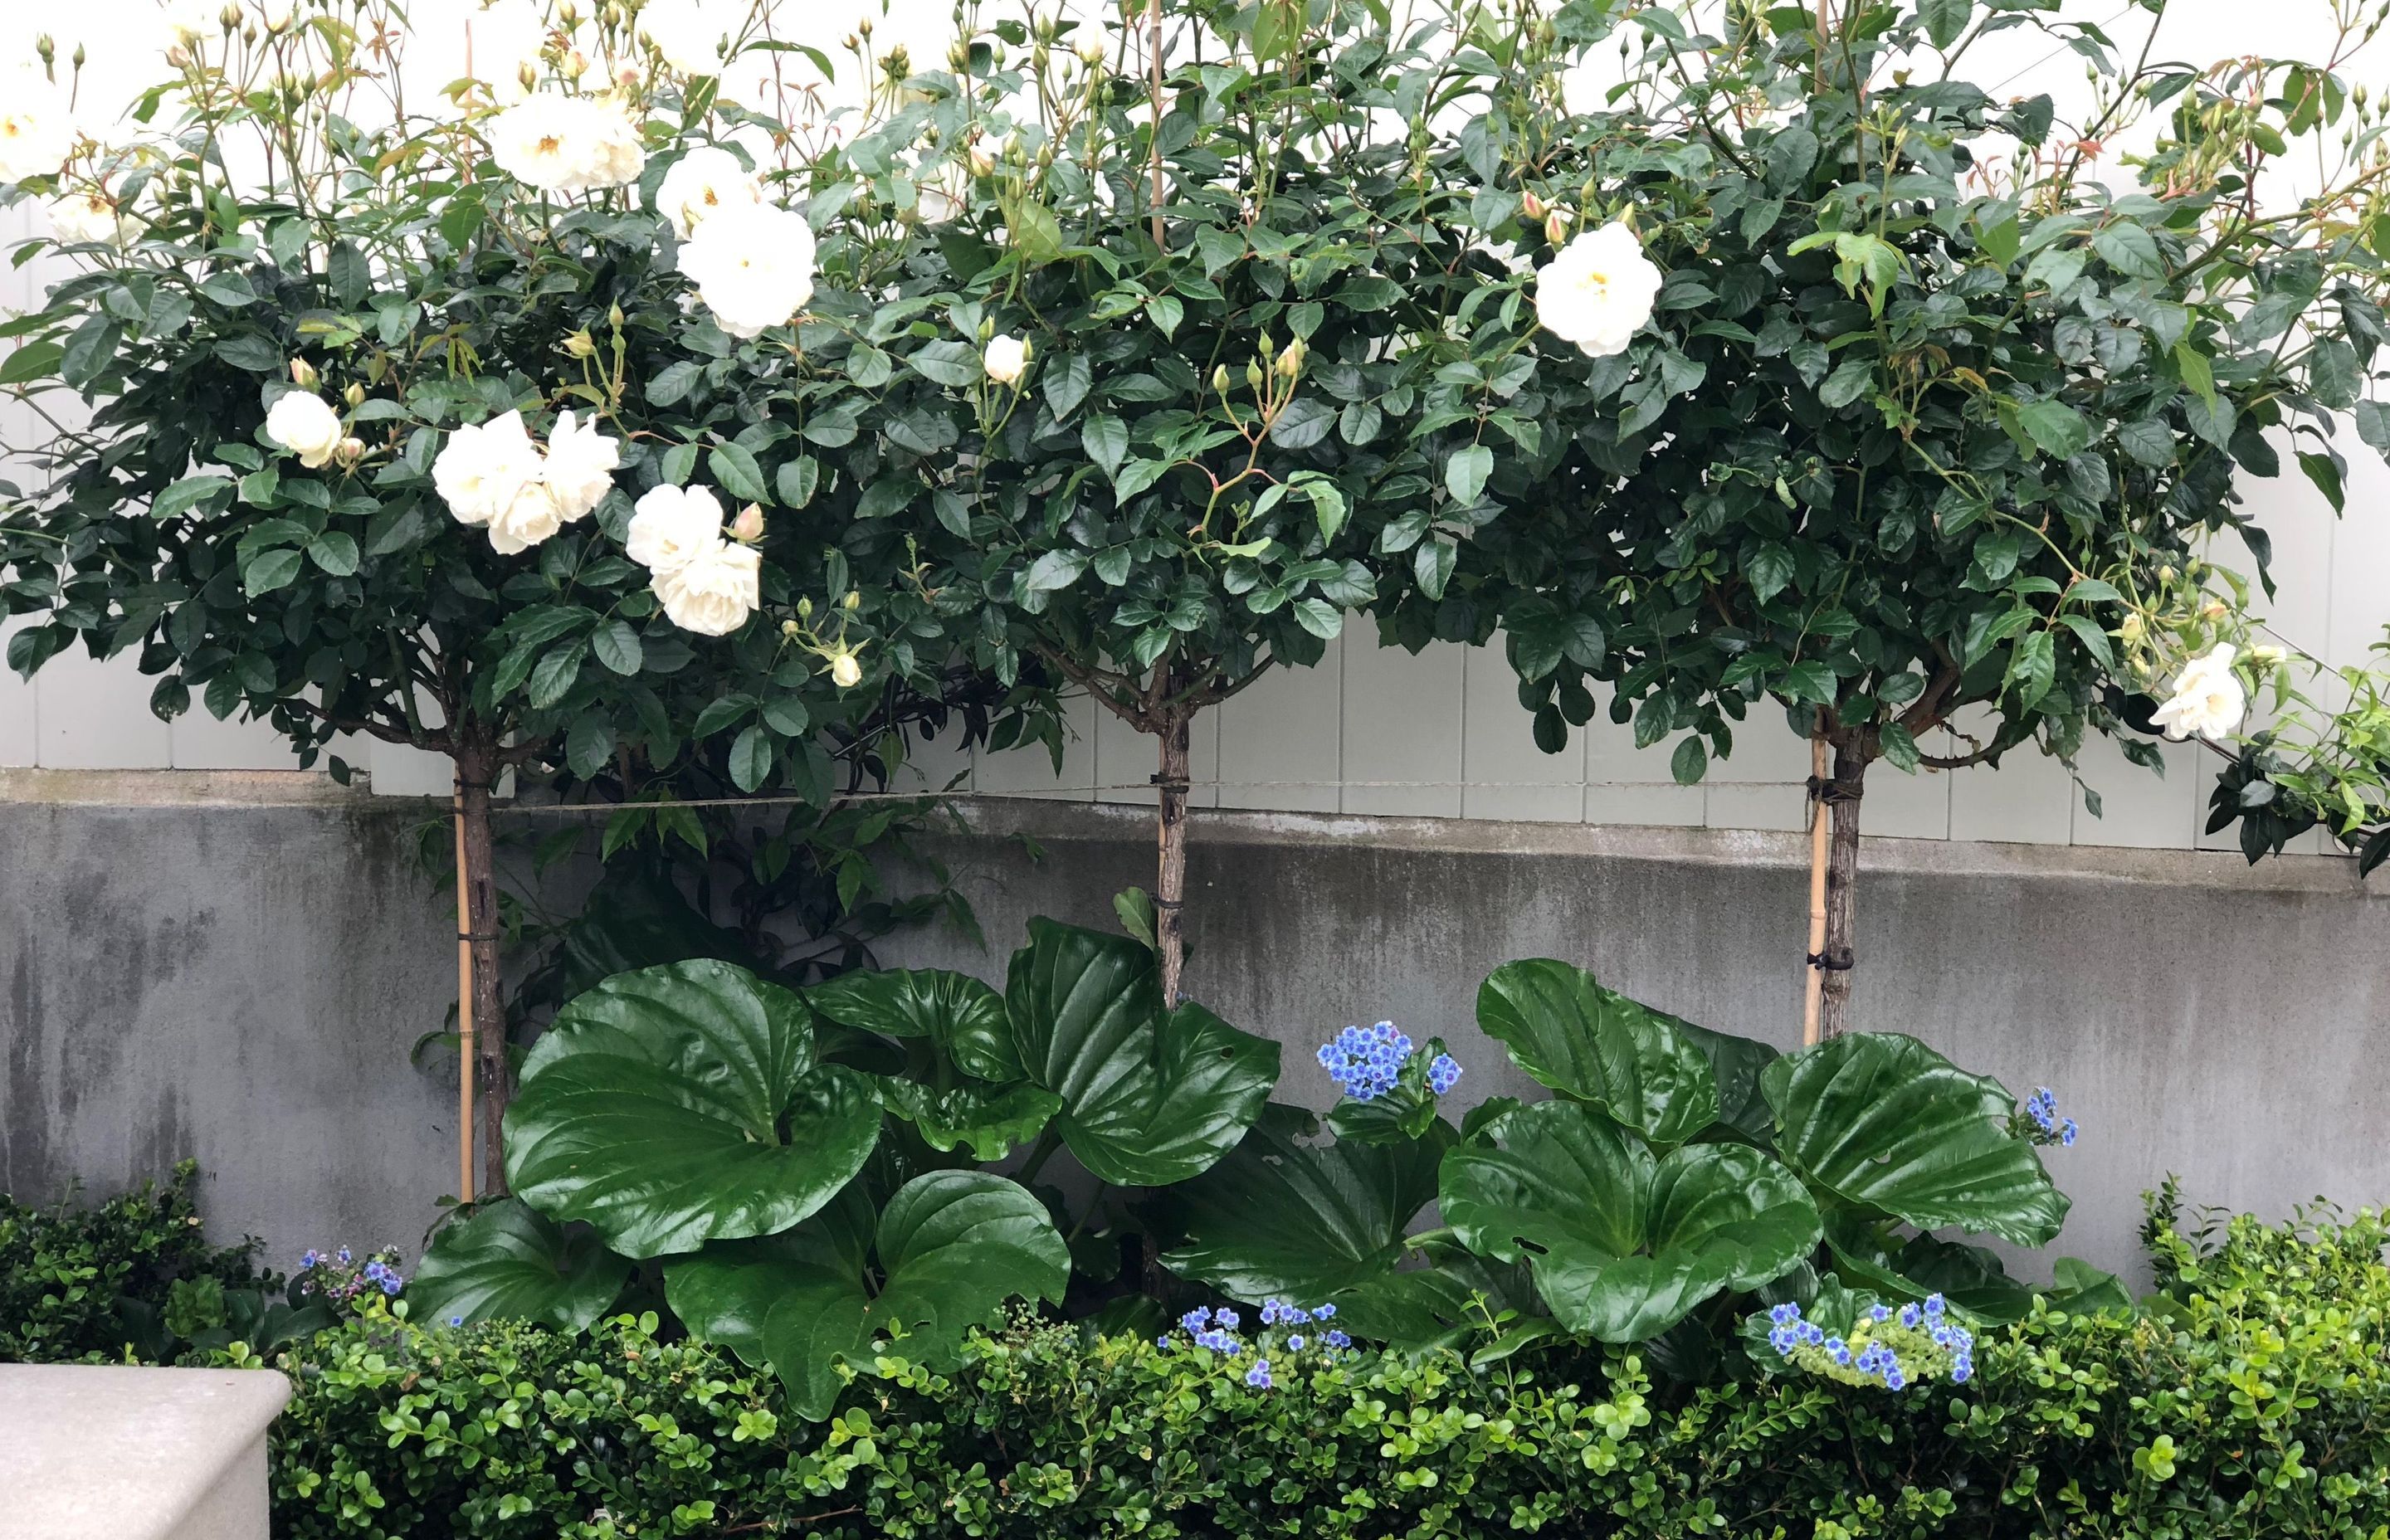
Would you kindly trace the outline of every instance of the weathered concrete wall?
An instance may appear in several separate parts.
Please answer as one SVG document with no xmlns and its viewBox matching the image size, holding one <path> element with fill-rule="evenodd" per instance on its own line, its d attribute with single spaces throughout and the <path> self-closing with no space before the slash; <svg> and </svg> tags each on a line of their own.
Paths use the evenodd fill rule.
<svg viewBox="0 0 2390 1540">
<path fill-rule="evenodd" d="M 409 1066 L 409 1048 L 423 1033 L 441 1030 L 456 995 L 453 918 L 410 860 L 405 841 L 430 804 L 360 800 L 309 774 L 175 775 L 0 771 L 0 1188 L 24 1198 L 57 1198 L 74 1178 L 100 1196 L 194 1156 L 206 1174 L 205 1213 L 220 1238 L 256 1234 L 286 1270 L 306 1246 L 398 1244 L 412 1252 L 456 1180 L 454 1080 Z"/>
<path fill-rule="evenodd" d="M 441 1025 L 455 995 L 450 916 L 405 855 L 406 831 L 436 807 L 352 799 L 301 777 L 73 777 L 0 772 L 0 891 L 17 922 L 0 933 L 0 1189 L 48 1197 L 77 1174 L 101 1192 L 194 1154 L 209 1171 L 212 1222 L 224 1234 L 259 1233 L 285 1264 L 306 1245 L 415 1243 L 455 1179 L 450 1072 L 409 1068 L 408 1046 Z M 2225 854 L 1876 841 L 1865 855 L 1857 1010 L 1861 1026 L 1909 1031 L 2022 1091 L 2049 1084 L 2086 1137 L 2049 1161 L 2076 1206 L 2061 1247 L 2115 1267 L 2132 1264 L 2140 1189 L 2174 1170 L 2196 1200 L 2279 1213 L 2319 1193 L 2352 1204 L 2390 1199 L 2390 1058 L 2377 1048 L 2390 1008 L 2390 888 L 2365 889 L 2339 859 L 2294 857 L 2252 869 Z M 1583 961 L 1613 986 L 1708 1025 L 1789 1044 L 1797 1032 L 1805 844 L 1794 836 L 1710 831 L 1199 812 L 1190 879 L 1191 990 L 1231 1020 L 1288 1043 L 1285 1097 L 1325 1107 L 1331 1094 L 1309 1050 L 1343 1024 L 1394 1018 L 1418 1036 L 1442 1033 L 1469 1068 L 1460 1100 L 1530 1087 L 1472 1027 L 1476 982 L 1502 959 L 1540 954 Z M 1046 802 L 985 802 L 970 808 L 975 831 L 931 841 L 976 904 L 989 946 L 928 931 L 882 946 L 888 961 L 962 966 L 996 977 L 1032 913 L 1106 925 L 1114 891 L 1150 879 L 1150 829 L 1141 810 Z"/>
</svg>

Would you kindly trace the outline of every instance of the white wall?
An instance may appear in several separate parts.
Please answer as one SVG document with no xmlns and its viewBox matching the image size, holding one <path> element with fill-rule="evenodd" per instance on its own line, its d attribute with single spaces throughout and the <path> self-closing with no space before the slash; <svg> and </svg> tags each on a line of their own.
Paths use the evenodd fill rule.
<svg viewBox="0 0 2390 1540">
<path fill-rule="evenodd" d="M 1557 757 L 1536 751 L 1501 652 L 1439 646 L 1418 657 L 1375 647 L 1372 627 L 1363 621 L 1315 669 L 1266 678 L 1198 725 L 1194 758 L 1198 805 L 1424 815 L 1783 829 L 1801 827 L 1806 752 L 1770 710 L 1755 715 L 1703 786 L 1676 787 L 1663 748 L 1642 752 L 1601 714 Z M 2111 744 L 2097 742 L 2082 757 L 2083 777 L 2103 796 L 2105 817 L 2092 818 L 2061 764 L 2023 749 L 2002 768 L 1905 776 L 1885 767 L 1872 776 L 1865 820 L 1873 832 L 1915 838 L 2194 848 L 2215 757 L 2187 746 L 2169 746 L 2164 780 L 2127 764 Z M 76 768 L 285 768 L 291 761 L 263 725 L 217 723 L 199 710 L 168 725 L 148 712 L 149 686 L 126 657 L 101 663 L 78 657 L 57 659 L 31 684 L 0 674 L 0 764 Z M 2275 537 L 2278 628 L 2292 641 L 2335 664 L 2362 661 L 2390 619 L 2389 469 L 2348 435 L 2348 514 L 2339 520 L 2301 478 L 2248 484 L 2248 502 Z M 1060 776 L 1038 749 L 962 762 L 940 744 L 925 750 L 920 769 L 932 785 L 958 775 L 966 790 L 1148 802 L 1150 744 L 1083 702 Z M 2202 59 L 2252 45 L 2240 0 L 2176 0 L 2167 23 L 2167 50 Z M 53 31 L 81 30 L 113 80 L 128 66 L 107 54 L 109 39 L 141 34 L 148 0 L 87 0 Z M 370 743 L 353 755 L 384 793 L 445 793 L 444 761 Z M 2080 62 L 2009 37 L 2007 90 L 2080 96 Z M 2320 0 L 2296 0 L 2267 19 L 2268 48 L 2319 47 Z M 880 38 L 935 32 L 947 0 L 898 0 Z M 25 50 L 7 34 L 32 31 L 36 18 L 10 7 L 0 19 L 0 65 Z M 0 304 L 21 307 L 33 298 L 31 274 L 0 267 Z M 23 406 L 0 402 L 0 427 L 16 442 L 29 429 Z M 29 228 L 27 211 L 0 212 L 0 250 Z M 846 32 L 852 18 L 822 6 L 824 42 Z M 2147 18 L 2126 6 L 2110 30 L 2137 37 Z M 2220 561 L 2246 567 L 2237 551 L 2217 551 Z"/>
</svg>

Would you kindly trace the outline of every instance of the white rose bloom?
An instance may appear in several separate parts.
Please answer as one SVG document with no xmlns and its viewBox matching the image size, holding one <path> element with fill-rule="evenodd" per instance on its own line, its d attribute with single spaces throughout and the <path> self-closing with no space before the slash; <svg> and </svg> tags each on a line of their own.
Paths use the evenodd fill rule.
<svg viewBox="0 0 2390 1540">
<path fill-rule="evenodd" d="M 1620 353 L 1650 317 L 1664 276 L 1646 256 L 1633 231 L 1615 222 L 1576 236 L 1537 274 L 1536 304 L 1542 327 L 1596 357 Z"/>
<path fill-rule="evenodd" d="M 725 207 L 710 217 L 680 252 L 680 267 L 696 284 L 699 295 L 725 332 L 750 339 L 792 319 L 812 298 L 816 246 L 812 229 L 802 215 L 767 204 L 748 208 Z"/>
<path fill-rule="evenodd" d="M 314 469 L 328 463 L 346 435 L 340 415 L 319 396 L 302 391 L 291 391 L 277 398 L 268 412 L 264 430 L 271 440 L 298 455 L 303 466 Z"/>
<path fill-rule="evenodd" d="M 637 29 L 675 70 L 688 75 L 715 75 L 721 71 L 730 32 L 730 16 L 739 7 L 724 0 L 715 0 L 711 20 L 702 0 L 650 0 L 637 14 Z"/>
<path fill-rule="evenodd" d="M 514 555 L 536 545 L 556 533 L 563 520 L 554 489 L 537 481 L 521 487 L 506 506 L 498 510 L 487 524 L 492 545 L 498 554 Z"/>
<path fill-rule="evenodd" d="M 2214 742 L 2227 739 L 2238 729 L 2246 712 L 2246 692 L 2232 668 L 2237 649 L 2229 644 L 2217 644 L 2210 652 L 2187 663 L 2176 679 L 2171 697 L 2152 714 L 2152 722 L 2164 728 L 2167 738 L 2178 741 L 2194 735 Z"/>
<path fill-rule="evenodd" d="M 561 520 L 577 520 L 593 511 L 613 487 L 612 474 L 620 463 L 620 442 L 598 433 L 595 417 L 577 424 L 573 411 L 561 412 L 548 442 L 543 476 Z"/>
<path fill-rule="evenodd" d="M 511 411 L 482 424 L 459 427 L 452 432 L 431 467 L 435 487 L 459 522 L 475 526 L 489 525 L 509 512 L 525 489 L 540 485 L 545 469 L 538 450 L 530 438 L 519 412 Z"/>
<path fill-rule="evenodd" d="M 651 489 L 637 500 L 627 532 L 626 547 L 629 557 L 660 575 L 673 571 L 722 541 L 723 509 L 711 492 L 701 487 L 677 487 L 666 484 Z"/>
<path fill-rule="evenodd" d="M 759 606 L 760 553 L 753 548 L 717 538 L 677 567 L 655 571 L 650 587 L 662 601 L 667 617 L 682 629 L 706 635 L 723 635 L 738 629 Z"/>
<path fill-rule="evenodd" d="M 1004 384 L 1017 384 L 1024 374 L 1030 354 L 1029 345 L 1022 339 L 1008 335 L 999 335 L 990 340 L 983 351 L 983 366 L 990 379 Z"/>
<path fill-rule="evenodd" d="M 20 100 L 0 106 L 0 183 L 16 183 L 32 177 L 54 175 L 60 171 L 72 148 L 72 135 L 65 121 Z"/>
<path fill-rule="evenodd" d="M 858 661 L 852 653 L 842 653 L 833 660 L 830 672 L 833 683 L 842 688 L 851 688 L 861 682 L 861 668 Z"/>
<path fill-rule="evenodd" d="M 137 235 L 141 224 L 104 194 L 87 191 L 50 201 L 45 208 L 54 233 L 62 242 L 104 244 L 121 246 L 129 245 Z"/>
<path fill-rule="evenodd" d="M 657 192 L 658 209 L 670 219 L 681 239 L 687 240 L 712 213 L 727 207 L 752 207 L 763 203 L 763 187 L 729 150 L 711 146 L 693 148 L 668 170 Z"/>
<path fill-rule="evenodd" d="M 526 185 L 546 192 L 575 192 L 623 185 L 638 179 L 646 156 L 636 127 L 618 105 L 602 99 L 542 93 L 503 111 L 491 125 L 493 154 L 502 170 Z"/>
</svg>

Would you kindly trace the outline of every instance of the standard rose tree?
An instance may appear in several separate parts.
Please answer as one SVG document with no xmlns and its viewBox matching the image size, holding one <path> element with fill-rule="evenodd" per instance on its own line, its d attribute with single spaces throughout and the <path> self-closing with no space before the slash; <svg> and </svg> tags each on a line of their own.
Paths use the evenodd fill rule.
<svg viewBox="0 0 2390 1540">
<path fill-rule="evenodd" d="M 2239 738 L 2247 689 L 2285 684 L 2281 653 L 2253 647 L 2246 594 L 2200 559 L 2212 532 L 2239 531 L 2262 560 L 2268 547 L 2235 480 L 2278 473 L 2282 444 L 2323 496 L 2341 503 L 2346 428 L 2390 450 L 2390 427 L 2364 394 L 2380 343 L 2385 150 L 2348 60 L 2371 26 L 2351 9 L 2328 64 L 2232 59 L 2205 71 L 2173 63 L 2162 36 L 2136 60 L 2071 19 L 1958 0 L 1884 7 L 1831 0 L 1809 8 L 1521 12 L 1488 34 L 1472 111 L 1506 127 L 1451 170 L 1484 239 L 1518 243 L 1523 258 L 1453 315 L 1471 362 L 1446 369 L 1540 429 L 1469 469 L 1466 488 L 1495 518 L 1459 545 L 1450 584 L 1394 595 L 1393 629 L 1406 642 L 1484 640 L 1500 625 L 1548 750 L 1596 710 L 1596 684 L 1640 746 L 1674 741 L 1675 776 L 1696 783 L 1755 712 L 1811 740 L 1819 815 L 1808 976 L 1813 1032 L 1847 1025 L 1861 791 L 1878 760 L 1907 773 L 1992 762 L 2028 744 L 2071 767 L 2087 730 L 2122 734 L 2127 755 L 2154 764 L 2156 732 L 2253 746 L 2219 795 L 2267 841 L 2326 815 L 2345 838 L 2381 820 L 2390 716 L 2371 675 L 2348 677 L 2358 703 L 2288 750 L 2276 729 Z M 2024 24 L 2049 29 L 2089 61 L 2091 106 L 2062 125 L 2051 102 L 1968 82 L 1975 39 Z M 1626 83 L 1576 111 L 1578 63 L 1624 46 Z M 2280 186 L 2284 155 L 2325 180 L 2311 195 Z M 2102 148 L 2139 130 L 2151 153 L 2127 160 Z"/>
<path fill-rule="evenodd" d="M 438 751 L 456 762 L 483 1112 L 494 1129 L 509 1081 L 495 966 L 499 918 L 487 804 L 502 773 L 663 772 L 695 755 L 738 787 L 827 797 L 836 730 L 870 705 L 860 686 L 887 637 L 928 625 L 929 601 L 885 581 L 894 542 L 854 532 L 844 508 L 807 501 L 821 468 L 804 445 L 847 442 L 801 405 L 819 370 L 796 343 L 817 253 L 788 141 L 753 125 L 676 58 L 721 62 L 760 36 L 746 6 L 703 10 L 728 29 L 700 46 L 696 7 L 546 11 L 511 54 L 482 22 L 473 81 L 407 82 L 399 8 L 375 0 L 352 14 L 251 6 L 173 36 L 143 109 L 86 137 L 63 133 L 43 99 L 5 105 L 0 174 L 43 203 L 77 271 L 15 322 L 0 380 L 65 429 L 29 449 L 33 475 L 0 507 L 0 554 L 15 668 L 29 673 L 68 646 L 137 654 L 161 716 L 204 705 L 272 722 L 309 763 L 353 734 Z M 650 26 L 696 26 L 660 53 Z"/>
<path fill-rule="evenodd" d="M 1492 451 L 1474 439 L 1535 432 L 1500 391 L 1446 383 L 1485 377 L 1446 321 L 1469 304 L 1489 258 L 1468 250 L 1465 206 L 1440 181 L 1468 134 L 1406 125 L 1390 109 L 1426 98 L 1458 41 L 1420 49 L 1354 6 L 1291 31 L 1269 6 L 1134 22 L 1107 36 L 1058 21 L 1000 26 L 957 41 L 947 71 L 915 71 L 903 113 L 853 141 L 838 160 L 855 205 L 890 184 L 922 190 L 878 276 L 902 301 L 823 325 L 816 348 L 858 391 L 816 398 L 816 412 L 846 399 L 873 448 L 824 478 L 820 493 L 866 526 L 899 529 L 922 559 L 917 580 L 983 671 L 1074 689 L 1154 741 L 1160 850 L 1150 909 L 1129 895 L 1123 915 L 1156 944 L 1166 998 L 1178 994 L 1193 722 L 1273 669 L 1316 662 L 1351 612 L 1411 586 L 1439 597 L 1457 541 L 1490 511 L 1474 495 Z"/>
</svg>

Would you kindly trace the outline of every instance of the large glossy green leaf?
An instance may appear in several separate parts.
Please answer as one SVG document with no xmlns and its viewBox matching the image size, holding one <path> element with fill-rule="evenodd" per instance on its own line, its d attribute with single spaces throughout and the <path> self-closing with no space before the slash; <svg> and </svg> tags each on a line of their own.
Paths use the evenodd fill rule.
<svg viewBox="0 0 2390 1540">
<path fill-rule="evenodd" d="M 700 960 L 615 976 L 570 1002 L 533 1046 L 505 1123 L 507 1170 L 511 1190 L 550 1219 L 587 1221 L 613 1249 L 635 1259 L 693 1250 L 708 1241 L 771 1234 L 797 1223 L 825 1204 L 860 1168 L 879 1136 L 880 1108 L 871 1077 L 848 1067 L 816 1063 L 810 1013 L 795 994 L 724 962 Z"/>
<path fill-rule="evenodd" d="M 609 1309 L 631 1274 L 631 1262 L 607 1249 L 593 1233 L 567 1231 L 514 1199 L 492 1204 L 441 1230 L 405 1290 L 413 1319 L 428 1324 L 468 1324 L 492 1318 L 528 1318 L 568 1331 L 584 1330 Z"/>
<path fill-rule="evenodd" d="M 898 1038 L 927 1037 L 965 1074 L 997 1084 L 1021 1081 L 1025 1073 L 1013 1042 L 1003 996 L 981 981 L 960 973 L 943 970 L 852 971 L 808 990 L 805 999 L 819 1015 L 841 1024 Z"/>
<path fill-rule="evenodd" d="M 1152 953 L 1134 940 L 1039 920 L 1031 921 L 1031 943 L 1012 957 L 1005 998 L 1027 1078 L 1061 1097 L 1065 1108 L 1055 1125 L 1073 1155 L 1097 1177 L 1118 1186 L 1165 1187 L 1201 1174 L 1233 1148 L 1256 1120 L 1279 1074 L 1280 1046 L 1234 1028 L 1191 1002 L 1164 1014 Z"/>
<path fill-rule="evenodd" d="M 999 1086 L 970 1082 L 940 1091 L 911 1079 L 884 1079 L 879 1083 L 881 1098 L 887 1110 L 915 1125 L 924 1141 L 942 1153 L 968 1144 L 974 1159 L 986 1162 L 1000 1160 L 1015 1147 L 1031 1142 L 1043 1133 L 1063 1103 L 1055 1094 L 1023 1082 Z"/>
<path fill-rule="evenodd" d="M 1506 1311 L 1529 1315 L 1538 1308 L 1530 1271 L 1523 1263 L 1506 1264 L 1470 1253 L 1446 1232 L 1442 1245 L 1430 1237 L 1418 1238 L 1429 1264 L 1376 1275 L 1333 1295 L 1337 1325 L 1356 1336 L 1411 1352 L 1443 1346 L 1462 1347 L 1481 1339 L 1484 1328 Z"/>
<path fill-rule="evenodd" d="M 1714 1031 L 1671 1017 L 1667 1020 L 1705 1056 L 1712 1068 L 1719 1103 L 1717 1122 L 1735 1135 L 1765 1149 L 1773 1149 L 1774 1119 L 1760 1084 L 1767 1066 L 1782 1056 L 1774 1046 L 1757 1040 Z"/>
<path fill-rule="evenodd" d="M 832 1410 L 843 1383 L 837 1366 L 885 1354 L 936 1367 L 950 1367 L 969 1328 L 989 1322 L 1012 1297 L 1060 1300 L 1069 1279 L 1069 1252 L 1042 1203 L 1020 1185 L 989 1172 L 939 1171 L 919 1176 L 897 1190 L 867 1228 L 868 1200 L 845 1199 L 788 1238 L 717 1248 L 668 1264 L 665 1292 L 674 1310 L 695 1335 L 725 1344 L 749 1363 L 768 1367 L 787 1383 L 799 1414 L 818 1420 Z"/>
<path fill-rule="evenodd" d="M 1317 1121 L 1303 1109 L 1271 1104 L 1233 1151 L 1203 1174 L 1170 1191 L 1167 1212 L 1186 1241 L 1162 1259 L 1175 1272 L 1251 1303 L 1274 1297 L 1308 1307 L 1391 1269 L 1403 1253 L 1406 1229 L 1420 1210 L 1435 1198 L 1440 1157 L 1453 1137 L 1448 1125 L 1438 1124 L 1429 1138 L 1396 1144 L 1339 1140 L 1314 1142 Z"/>
<path fill-rule="evenodd" d="M 1763 1074 L 1763 1088 L 1776 1118 L 1779 1157 L 1810 1182 L 1851 1205 L 1905 1221 L 1921 1231 L 1953 1226 L 2029 1245 L 2046 1244 L 2062 1226 L 2069 1203 L 2049 1179 L 2034 1147 L 2007 1132 L 2014 1099 L 1995 1081 L 1965 1072 L 1917 1040 L 1901 1034 L 1854 1033 L 1776 1061 Z"/>
<path fill-rule="evenodd" d="M 1721 1289 L 1752 1289 L 1794 1266 L 1818 1243 L 1819 1221 L 1816 1207 L 1796 1177 L 1761 1151 L 1743 1145 L 1695 1143 L 1657 1158 L 1640 1137 L 1592 1108 L 1566 1100 L 1531 1105 L 1495 1121 L 1484 1140 L 1457 1147 L 1444 1158 L 1441 1186 L 1443 1216 L 1470 1249 L 1503 1261 L 1527 1260 L 1550 1313 L 1567 1326 L 1608 1341 L 1634 1341 L 1658 1335 Z"/>
<path fill-rule="evenodd" d="M 1553 959 L 1523 959 L 1502 965 L 1483 982 L 1478 996 L 1478 1023 L 1486 1033 L 1503 1041 L 1519 1065 L 1546 1086 L 1592 1105 L 1661 1146 L 1677 1145 L 1718 1120 L 1719 1093 L 1710 1062 L 1670 1018 L 1600 986 L 1585 969 Z"/>
</svg>

